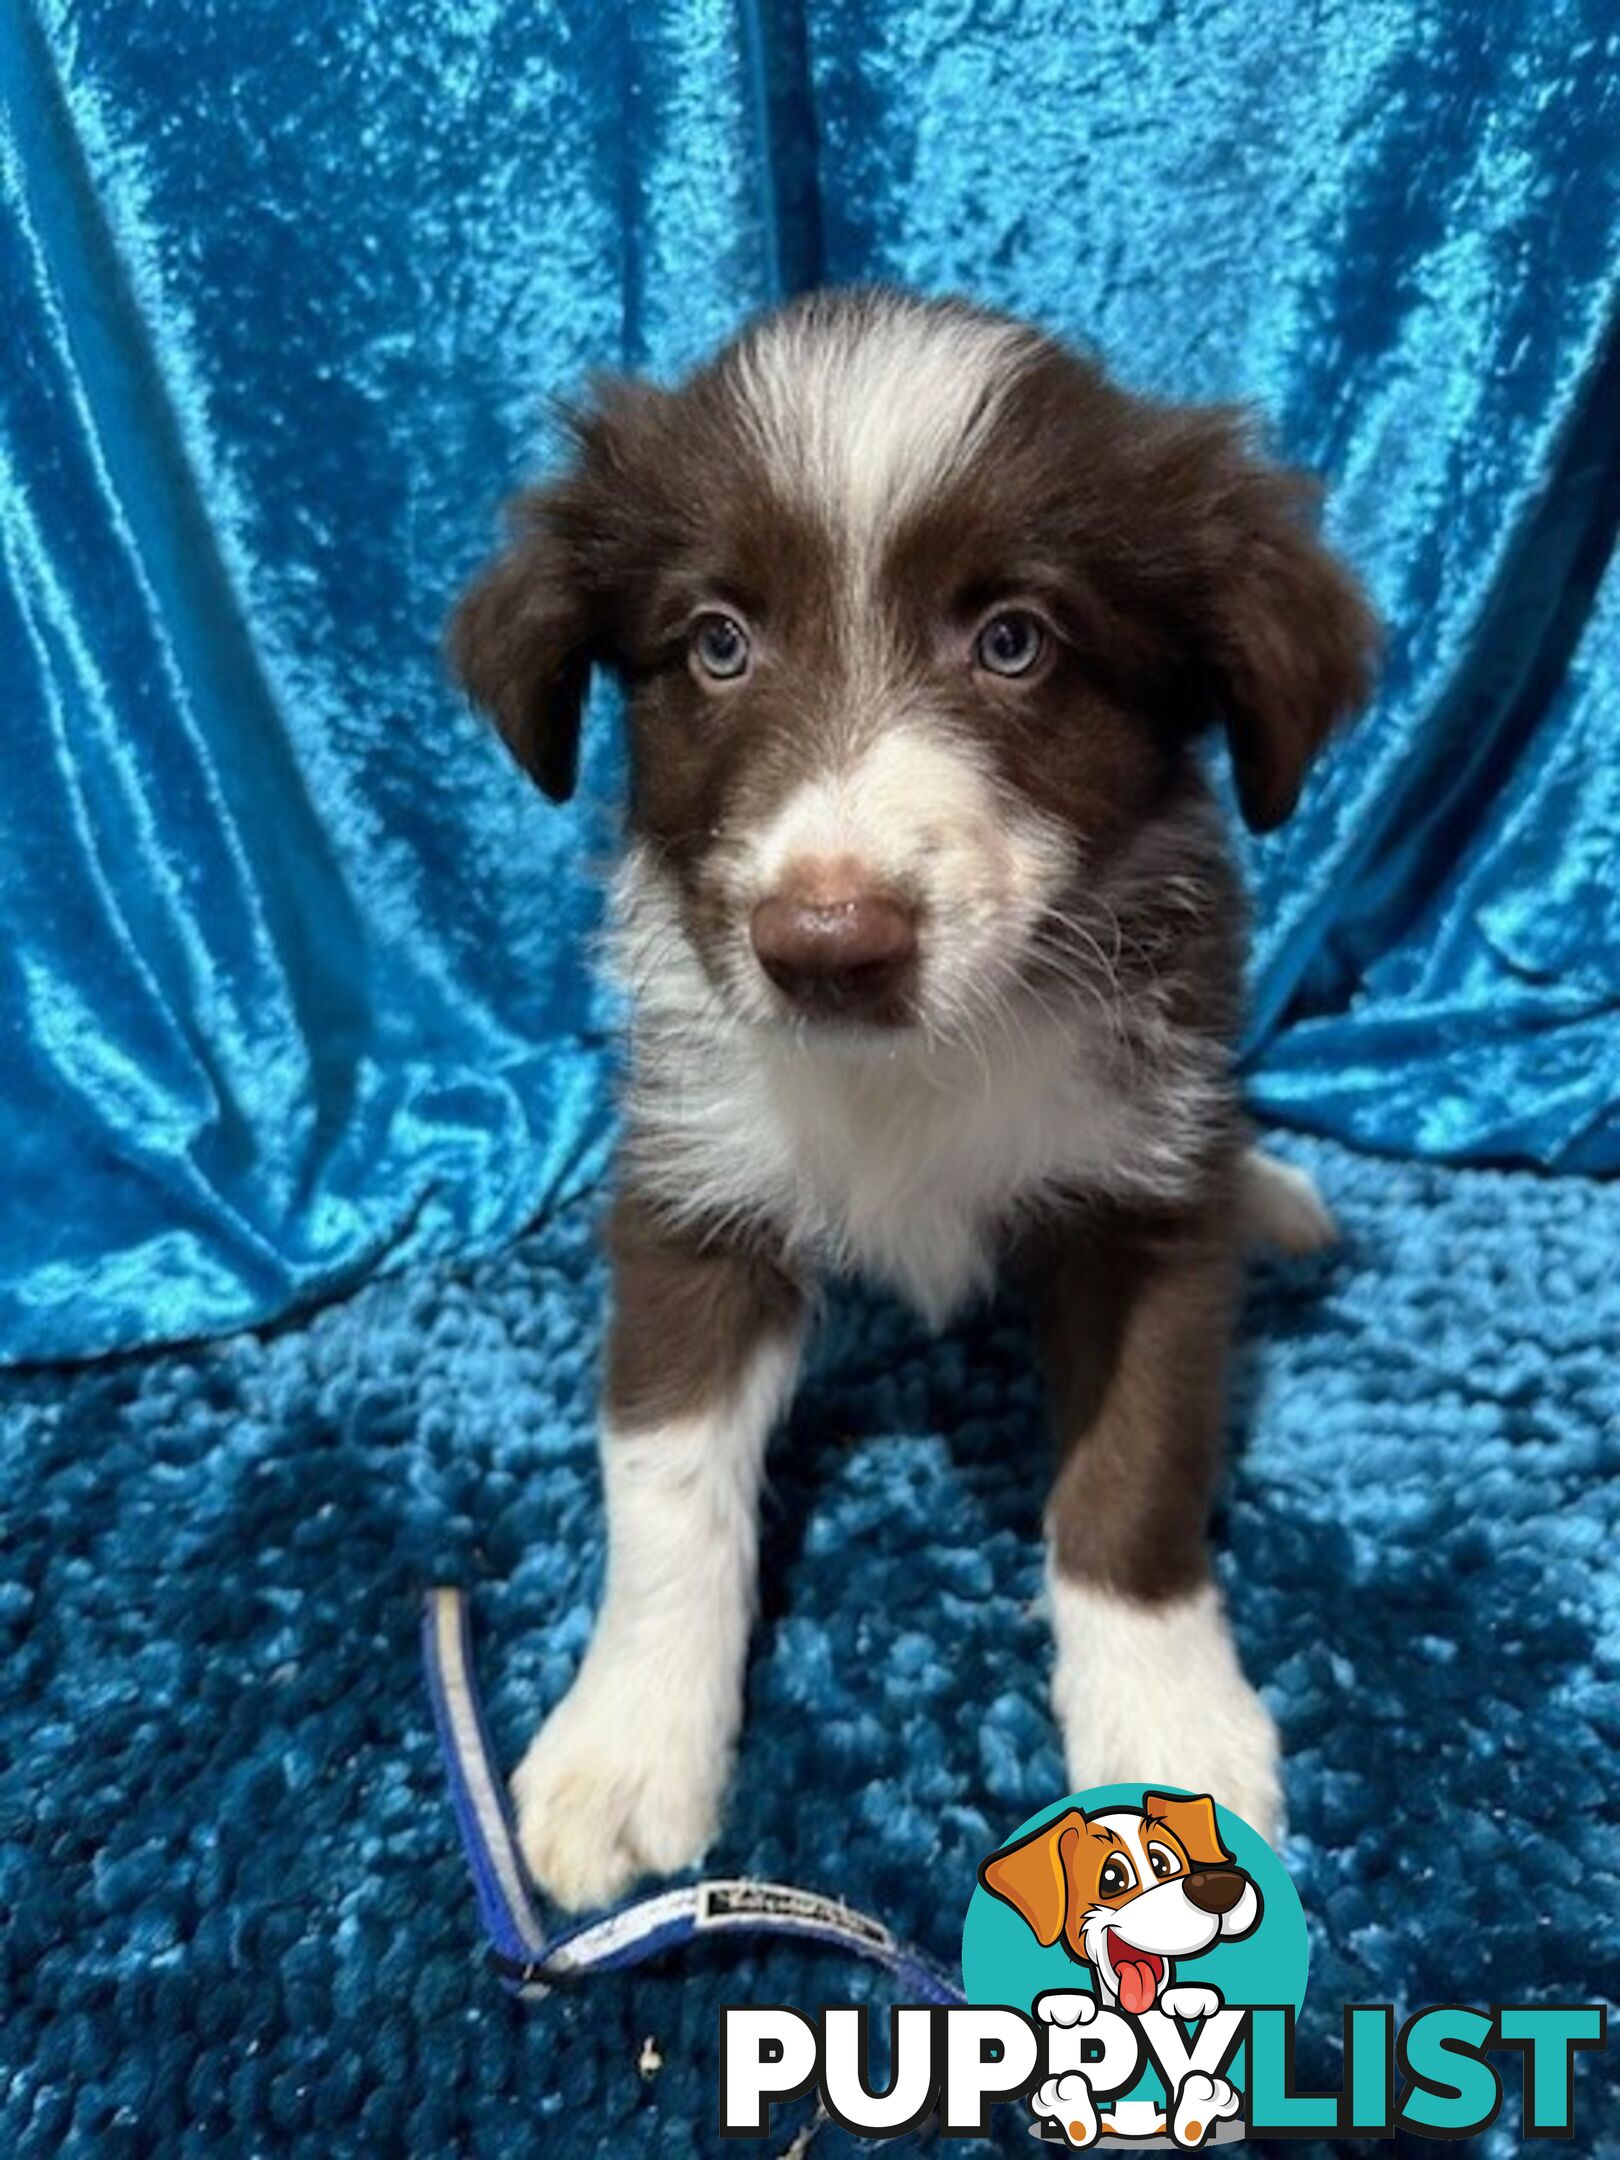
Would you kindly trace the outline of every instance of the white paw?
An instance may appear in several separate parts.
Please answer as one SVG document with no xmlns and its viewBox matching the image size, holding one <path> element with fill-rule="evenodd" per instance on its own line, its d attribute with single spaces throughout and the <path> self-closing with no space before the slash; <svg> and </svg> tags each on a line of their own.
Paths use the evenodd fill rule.
<svg viewBox="0 0 1620 2160">
<path fill-rule="evenodd" d="M 1199 2022 L 1215 2014 L 1223 2005 L 1223 1999 L 1218 1990 L 1210 1986 L 1190 1983 L 1178 1983 L 1164 1990 L 1159 1997 L 1157 2007 L 1176 2019 L 1189 2022 Z"/>
<path fill-rule="evenodd" d="M 1268 1244 L 1295 1256 L 1306 1256 L 1328 1249 L 1339 1240 L 1339 1227 L 1309 1174 L 1258 1149 L 1248 1149 L 1243 1159 L 1240 1199 L 1246 1236 L 1251 1243 Z"/>
<path fill-rule="evenodd" d="M 1052 1685 L 1054 1710 L 1062 1732 L 1071 1791 L 1119 1782 L 1206 1793 L 1246 1821 L 1268 1842 L 1275 1844 L 1282 1818 L 1278 1739 L 1273 1721 L 1239 1667 L 1217 1591 L 1211 1586 L 1169 1603 L 1146 1606 L 1053 1574 L 1051 1592 L 1057 1656 Z"/>
<path fill-rule="evenodd" d="M 1177 2144 L 1185 2149 L 1195 2149 L 1204 2143 L 1219 2122 L 1236 2114 L 1239 2106 L 1239 2095 L 1225 2078 L 1191 2070 L 1177 2091 L 1170 2132 Z"/>
<path fill-rule="evenodd" d="M 717 1831 L 730 1751 L 725 1734 L 710 1731 L 676 1689 L 655 1701 L 636 1677 L 587 1661 L 573 1687 L 541 1729 L 511 1779 L 520 1848 L 532 1879 L 559 1905 L 574 1911 L 611 1903 L 645 1873 L 670 1873 L 697 1862 Z"/>
<path fill-rule="evenodd" d="M 1082 1992 L 1052 1990 L 1039 1995 L 1034 2004 L 1035 2015 L 1042 2021 L 1064 2027 L 1090 2023 L 1097 2015 L 1099 2005 L 1095 1997 Z"/>
<path fill-rule="evenodd" d="M 1098 2132 L 1097 2112 L 1088 2082 L 1081 2072 L 1071 2071 L 1043 2081 L 1031 2096 L 1030 2105 L 1035 2115 L 1058 2125 L 1071 2147 L 1083 2148 L 1095 2142 Z"/>
</svg>

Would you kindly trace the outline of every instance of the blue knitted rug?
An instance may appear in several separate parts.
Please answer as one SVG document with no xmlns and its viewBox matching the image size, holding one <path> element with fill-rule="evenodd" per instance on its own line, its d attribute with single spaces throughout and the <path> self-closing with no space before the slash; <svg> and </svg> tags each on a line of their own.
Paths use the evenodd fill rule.
<svg viewBox="0 0 1620 2160">
<path fill-rule="evenodd" d="M 74 1370 L 16 1374 L 0 1387 L 0 1766 L 0 2153 L 133 2154 L 685 2155 L 715 2151 L 716 2006 L 727 2000 L 882 1999 L 882 1981 L 803 1951 L 724 1952 L 520 2008 L 484 1970 L 417 1667 L 417 1593 L 438 1577 L 474 1585 L 495 1742 L 509 1760 L 582 1651 L 601 1558 L 591 1418 L 601 1285 L 586 1209 L 552 1220 L 496 1262 L 395 1278 L 274 1333 Z M 1290 1142 L 1316 1169 L 1349 1234 L 1331 1260 L 1257 1272 L 1234 1416 L 1235 1471 L 1220 1540 L 1238 1630 L 1287 1737 L 1292 1867 L 1314 1930 L 1301 2076 L 1332 2080 L 1341 2003 L 1613 1998 L 1620 1986 L 1619 1390 L 1614 1355 L 1620 1188 L 1382 1162 Z M 935 1344 L 890 1309 L 843 1302 L 830 1312 L 816 1366 L 779 1451 L 744 1752 L 719 1864 L 847 1893 L 949 1964 L 977 1859 L 1063 1783 L 1043 1696 L 1049 1652 L 1035 1599 L 1045 1440 L 1017 1315 L 995 1311 Z M 1620 2151 L 1620 2078 L 1614 2055 L 1581 2059 L 1575 2152 Z M 1482 2150 L 1518 2150 L 1517 2097 Z M 1031 2150 L 1018 2113 L 1006 2110 L 998 2150 Z M 808 2139 L 813 2160 L 854 2148 L 827 2126 Z"/>
</svg>

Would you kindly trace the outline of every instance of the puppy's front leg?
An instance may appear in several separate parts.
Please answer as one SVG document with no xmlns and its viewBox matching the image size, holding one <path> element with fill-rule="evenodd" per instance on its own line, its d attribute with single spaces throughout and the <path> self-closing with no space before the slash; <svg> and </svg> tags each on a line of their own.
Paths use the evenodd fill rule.
<svg viewBox="0 0 1620 2160">
<path fill-rule="evenodd" d="M 561 1904 L 576 1908 L 609 1901 L 645 1871 L 671 1871 L 697 1860 L 714 1835 L 740 1723 L 745 1656 L 755 1590 L 758 1501 L 766 1443 L 796 1370 L 802 1325 L 802 1294 L 771 1260 L 669 1228 L 631 1197 L 616 1207 L 610 1231 L 615 1297 L 601 1429 L 608 1546 L 605 1593 L 592 1642 L 573 1686 L 534 1741 L 512 1780 L 521 1847 L 533 1877 Z"/>
<path fill-rule="evenodd" d="M 1112 1208 L 1075 1216 L 1045 1254 L 1045 1337 L 1062 1461 L 1047 1512 L 1049 1579 L 1056 1646 L 1053 1692 L 1072 1788 L 1155 1780 L 1210 1794 L 1271 1838 L 1280 1824 L 1277 1742 L 1273 1721 L 1242 1674 L 1208 1561 L 1207 1521 L 1221 1462 L 1226 1368 L 1238 1283 L 1239 1217 L 1225 1186 L 1199 1207 L 1175 1214 Z"/>
</svg>

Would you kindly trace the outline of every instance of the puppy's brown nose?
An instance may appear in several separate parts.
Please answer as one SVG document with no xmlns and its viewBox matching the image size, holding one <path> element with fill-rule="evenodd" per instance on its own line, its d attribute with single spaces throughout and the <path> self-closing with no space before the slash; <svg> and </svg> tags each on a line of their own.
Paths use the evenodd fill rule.
<svg viewBox="0 0 1620 2160">
<path fill-rule="evenodd" d="M 914 913 L 903 901 L 874 885 L 858 865 L 828 864 L 805 867 L 754 909 L 750 925 L 753 948 L 765 974 L 799 1010 L 812 1017 L 892 1020 L 900 1018 L 900 999 L 917 947 Z"/>
<path fill-rule="evenodd" d="M 1185 1887 L 1188 1898 L 1198 1909 L 1213 1915 L 1223 1914 L 1231 1909 L 1242 1895 L 1248 1879 L 1242 1871 L 1234 1868 L 1199 1870 L 1188 1875 Z"/>
</svg>

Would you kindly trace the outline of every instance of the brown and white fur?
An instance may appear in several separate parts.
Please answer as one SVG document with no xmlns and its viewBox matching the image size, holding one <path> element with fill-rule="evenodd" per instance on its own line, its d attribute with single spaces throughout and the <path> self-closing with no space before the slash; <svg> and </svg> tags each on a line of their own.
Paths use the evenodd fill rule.
<svg viewBox="0 0 1620 2160">
<path fill-rule="evenodd" d="M 1047 1514 L 1057 1714 L 1075 1787 L 1144 1777 L 1210 1792 L 1267 1832 L 1279 1811 L 1275 1731 L 1238 1665 L 1206 1554 L 1239 1255 L 1254 1230 L 1308 1248 L 1327 1228 L 1310 1184 L 1245 1148 L 1232 1070 L 1244 939 L 1238 886 L 1194 746 L 1210 726 L 1224 728 L 1244 816 L 1259 830 L 1288 816 L 1313 752 L 1364 694 L 1373 629 L 1355 585 L 1312 534 L 1307 484 L 1257 458 L 1239 416 L 1149 404 L 1040 332 L 964 304 L 869 292 L 816 295 L 760 320 L 678 390 L 613 382 L 577 417 L 572 467 L 516 502 L 509 548 L 463 599 L 452 632 L 455 666 L 542 790 L 559 801 L 573 789 L 582 701 L 592 669 L 612 671 L 628 693 L 628 838 L 610 902 L 610 952 L 629 999 L 629 1082 L 610 1243 L 615 1283 L 601 1431 L 609 1542 L 605 1601 L 585 1663 L 514 1778 L 521 1842 L 536 1879 L 568 1906 L 610 1899 L 640 1873 L 693 1862 L 714 1835 L 740 1718 L 765 1443 L 790 1393 L 816 1278 L 833 1269 L 887 1284 L 940 1324 L 1007 1268 L 1029 1279 L 1051 1376 L 1060 1460 Z"/>
</svg>

